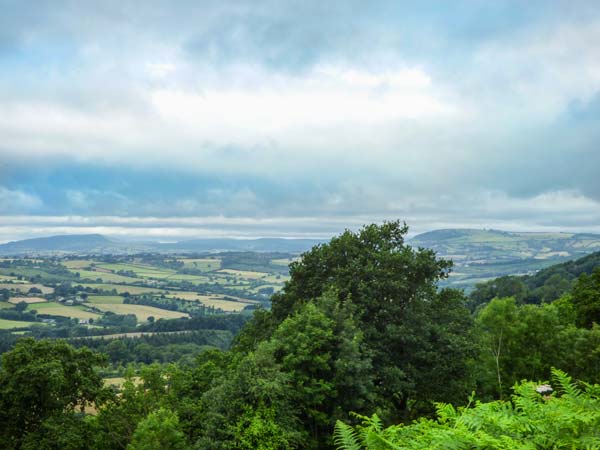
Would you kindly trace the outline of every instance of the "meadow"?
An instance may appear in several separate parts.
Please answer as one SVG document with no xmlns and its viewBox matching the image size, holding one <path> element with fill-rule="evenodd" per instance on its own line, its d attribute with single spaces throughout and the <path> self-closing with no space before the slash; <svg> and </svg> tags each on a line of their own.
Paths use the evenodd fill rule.
<svg viewBox="0 0 600 450">
<path fill-rule="evenodd" d="M 39 325 L 44 326 L 45 324 L 44 323 L 36 322 L 29 322 L 12 320 L 0 319 L 0 330 L 7 330 L 19 328 L 24 328 L 29 327 L 35 324 L 35 325 Z"/>
<path fill-rule="evenodd" d="M 106 312 L 110 312 L 123 315 L 130 314 L 134 314 L 139 322 L 144 322 L 148 320 L 148 317 L 154 317 L 156 320 L 161 319 L 174 319 L 184 317 L 188 317 L 188 314 L 175 311 L 171 311 L 154 307 L 144 305 L 111 303 L 103 304 L 96 304 L 92 305 L 99 310 Z"/>
<path fill-rule="evenodd" d="M 58 316 L 86 320 L 93 319 L 95 320 L 101 317 L 101 315 L 90 311 L 82 306 L 66 306 L 60 303 L 52 302 L 45 303 L 29 304 L 26 310 L 29 311 L 36 310 L 38 314 L 41 314 L 53 316 Z"/>
</svg>

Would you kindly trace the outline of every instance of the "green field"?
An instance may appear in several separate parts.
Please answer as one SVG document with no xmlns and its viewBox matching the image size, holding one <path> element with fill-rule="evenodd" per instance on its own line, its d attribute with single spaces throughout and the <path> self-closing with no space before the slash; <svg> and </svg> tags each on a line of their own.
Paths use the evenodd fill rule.
<svg viewBox="0 0 600 450">
<path fill-rule="evenodd" d="M 208 306 L 219 308 L 227 312 L 233 312 L 240 311 L 250 304 L 255 304 L 257 302 L 240 298 L 226 296 L 231 299 L 227 299 L 223 296 L 219 295 L 204 295 L 192 292 L 174 292 L 165 296 L 169 298 L 176 298 L 188 301 L 196 301 Z"/>
<path fill-rule="evenodd" d="M 47 300 L 43 298 L 39 297 L 13 297 L 9 299 L 9 302 L 13 304 L 17 304 L 23 302 L 30 304 L 47 302 Z"/>
<path fill-rule="evenodd" d="M 139 280 L 138 279 L 119 275 L 111 273 L 99 272 L 97 271 L 79 270 L 70 269 L 71 272 L 80 274 L 80 279 L 88 279 L 95 280 L 100 279 L 104 282 L 127 283 L 133 283 Z"/>
<path fill-rule="evenodd" d="M 287 266 L 293 262 L 298 260 L 300 258 L 281 258 L 279 259 L 275 259 L 271 260 L 271 263 L 277 265 L 284 266 L 288 267 Z"/>
<path fill-rule="evenodd" d="M 22 293 L 26 293 L 32 288 L 36 288 L 41 290 L 43 294 L 49 294 L 54 292 L 54 288 L 35 283 L 0 283 L 0 289 L 5 289 L 17 291 Z"/>
<path fill-rule="evenodd" d="M 88 267 L 90 267 L 93 262 L 92 260 L 66 260 L 68 261 L 63 261 L 62 264 L 66 267 L 70 269 L 80 269 Z"/>
<path fill-rule="evenodd" d="M 128 264 L 124 263 L 112 264 L 99 263 L 94 266 L 104 269 L 116 272 L 119 271 L 130 271 L 135 273 L 137 277 L 146 278 L 167 278 L 176 273 L 174 270 L 154 267 L 153 266 L 137 264 Z"/>
<path fill-rule="evenodd" d="M 78 319 L 97 319 L 101 316 L 99 314 L 88 311 L 83 306 L 67 306 L 54 302 L 48 302 L 48 303 L 28 305 L 27 310 L 36 310 L 40 314 L 59 316 L 68 317 Z"/>
<path fill-rule="evenodd" d="M 16 280 L 16 277 L 8 275 L 4 275 L 0 274 L 0 281 L 5 281 Z"/>
<path fill-rule="evenodd" d="M 17 321 L 2 319 L 0 319 L 0 329 L 5 330 L 17 328 L 31 327 L 29 326 L 33 325 L 45 325 L 44 323 L 38 322 L 31 322 Z"/>
<path fill-rule="evenodd" d="M 118 314 L 135 314 L 139 322 L 146 321 L 149 316 L 153 316 L 157 320 L 163 318 L 168 319 L 172 319 L 190 316 L 188 314 L 175 311 L 170 311 L 144 305 L 126 304 L 94 304 L 94 307 L 104 312 L 109 311 Z"/>
<path fill-rule="evenodd" d="M 133 295 L 143 294 L 148 293 L 157 293 L 164 292 L 164 290 L 148 287 L 137 286 L 123 285 L 103 283 L 84 283 L 79 285 L 85 288 L 99 289 L 106 291 L 111 291 L 114 289 L 118 294 L 122 294 L 127 292 Z"/>
<path fill-rule="evenodd" d="M 187 258 L 178 260 L 184 263 L 184 267 L 189 268 L 197 269 L 206 272 L 213 271 L 217 270 L 221 268 L 221 260 L 214 258 Z"/>
<path fill-rule="evenodd" d="M 87 297 L 87 302 L 91 303 L 92 304 L 119 304 L 123 303 L 123 299 L 124 300 L 122 296 L 100 296 L 95 295 Z"/>
<path fill-rule="evenodd" d="M 155 305 L 142 305 L 143 300 L 125 304 L 123 294 L 127 293 L 132 296 L 146 295 L 197 302 L 211 308 L 229 313 L 239 312 L 247 306 L 267 299 L 268 294 L 259 291 L 266 287 L 279 291 L 288 277 L 279 272 L 278 266 L 286 266 L 293 258 L 280 256 L 272 264 L 271 259 L 261 254 L 254 255 L 245 253 L 240 255 L 197 256 L 188 258 L 182 256 L 166 257 L 156 255 L 85 257 L 78 259 L 66 259 L 60 263 L 71 274 L 80 274 L 74 282 L 72 275 L 56 275 L 56 262 L 41 260 L 32 264 L 32 258 L 23 264 L 18 263 L 2 272 L 5 279 L 0 281 L 0 288 L 4 285 L 13 290 L 13 296 L 29 303 L 28 310 L 36 310 L 39 314 L 68 317 L 76 319 L 98 319 L 107 311 L 119 314 L 134 314 L 140 322 L 146 321 L 149 316 L 168 319 L 186 317 L 187 313 L 167 310 Z M 46 283 L 59 283 L 63 281 L 70 281 L 78 291 L 60 295 L 66 297 L 87 294 L 84 304 L 67 305 L 63 303 L 49 302 L 40 295 L 33 297 L 23 296 L 33 287 L 37 287 L 47 294 L 54 292 Z M 9 283 L 10 271 L 16 273 L 40 273 L 42 282 L 33 284 L 28 282 Z M 182 309 L 199 310 L 195 305 L 182 305 Z M 158 306 L 164 303 L 156 298 Z M 213 310 L 207 310 L 206 314 L 212 314 Z M 121 276 L 118 272 L 131 274 Z M 88 292 L 97 289 L 98 293 Z"/>
</svg>

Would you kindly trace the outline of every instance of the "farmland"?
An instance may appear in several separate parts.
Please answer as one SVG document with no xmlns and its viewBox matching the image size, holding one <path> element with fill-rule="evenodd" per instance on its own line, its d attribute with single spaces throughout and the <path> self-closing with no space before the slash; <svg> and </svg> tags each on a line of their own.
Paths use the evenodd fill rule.
<svg viewBox="0 0 600 450">
<path fill-rule="evenodd" d="M 13 323 L 6 325 L 10 330 L 19 319 L 21 323 L 17 329 L 36 323 L 36 314 L 53 326 L 86 326 L 85 334 L 116 332 L 136 332 L 136 328 L 155 321 L 181 319 L 200 316 L 240 314 L 260 306 L 269 308 L 269 296 L 280 290 L 289 278 L 285 262 L 292 261 L 294 255 L 278 254 L 230 253 L 223 254 L 179 256 L 151 255 L 84 257 L 70 256 L 56 259 L 24 258 L 5 260 L 0 263 L 0 292 L 4 293 L 4 301 L 0 301 L 0 308 Z M 22 302 L 27 303 L 19 311 L 15 308 Z"/>
<path fill-rule="evenodd" d="M 14 297 L 10 298 L 9 303 L 16 304 L 23 302 L 26 303 L 30 304 L 37 303 L 43 303 L 47 301 L 45 298 L 37 297 Z"/>
<path fill-rule="evenodd" d="M 104 312 L 108 311 L 116 314 L 120 314 L 124 315 L 131 314 L 136 316 L 137 320 L 141 322 L 146 321 L 149 317 L 153 317 L 157 319 L 172 319 L 184 317 L 187 317 L 187 314 L 179 312 L 166 310 L 144 305 L 126 304 L 108 303 L 106 304 L 94 304 L 94 307 Z"/>
<path fill-rule="evenodd" d="M 35 324 L 36 325 L 45 325 L 41 323 L 37 323 L 21 321 L 10 320 L 0 319 L 0 330 L 7 330 L 19 328 L 26 328 L 31 326 Z"/>
<path fill-rule="evenodd" d="M 82 306 L 66 306 L 59 303 L 51 302 L 40 304 L 32 304 L 28 305 L 27 310 L 36 310 L 38 314 L 42 314 L 52 316 L 69 317 L 69 318 L 86 320 L 99 318 L 100 314 L 95 313 L 88 310 Z"/>
<path fill-rule="evenodd" d="M 50 294 L 55 290 L 51 287 L 45 286 L 41 284 L 27 283 L 14 282 L 12 283 L 0 283 L 0 289 L 4 289 L 17 291 L 21 293 L 25 293 L 29 292 L 33 288 L 38 289 L 44 294 Z"/>
</svg>

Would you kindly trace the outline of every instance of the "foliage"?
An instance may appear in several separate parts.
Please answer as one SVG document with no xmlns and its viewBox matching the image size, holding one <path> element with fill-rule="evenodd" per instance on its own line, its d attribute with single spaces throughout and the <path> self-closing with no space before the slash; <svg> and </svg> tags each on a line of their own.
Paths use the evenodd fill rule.
<svg viewBox="0 0 600 450">
<path fill-rule="evenodd" d="M 581 390 L 564 372 L 554 369 L 553 376 L 557 395 L 543 397 L 536 391 L 537 383 L 525 382 L 515 386 L 511 401 L 497 401 L 486 403 L 476 402 L 473 407 L 455 409 L 451 404 L 437 404 L 437 420 L 422 418 L 409 425 L 395 425 L 384 429 L 376 415 L 370 418 L 362 417 L 363 424 L 353 428 L 341 422 L 336 423 L 335 440 L 339 449 L 354 450 L 363 449 L 429 449 L 434 448 L 457 449 L 479 448 L 510 449 L 549 449 L 600 448 L 600 385 L 585 385 Z"/>
<path fill-rule="evenodd" d="M 127 446 L 127 450 L 154 450 L 158 449 L 165 450 L 185 450 L 189 448 L 186 442 L 185 437 L 179 428 L 179 421 L 177 415 L 171 411 L 161 408 L 156 411 L 151 413 L 144 419 L 140 421 L 132 437 L 131 443 Z"/>
<path fill-rule="evenodd" d="M 572 291 L 572 301 L 576 315 L 576 322 L 578 326 L 591 327 L 593 323 L 600 323 L 600 266 L 593 271 L 592 275 L 583 274 L 576 282 Z"/>
<path fill-rule="evenodd" d="M 0 438 L 5 448 L 19 448 L 30 434 L 52 435 L 54 427 L 67 421 L 75 424 L 73 417 L 60 418 L 62 414 L 70 416 L 87 405 L 99 403 L 107 394 L 103 388 L 102 380 L 94 367 L 105 364 L 106 358 L 85 348 L 77 350 L 62 341 L 42 340 L 38 341 L 28 338 L 19 341 L 14 349 L 2 355 L 2 365 L 0 369 Z"/>
<path fill-rule="evenodd" d="M 310 302 L 331 291 L 340 304 L 349 304 L 354 312 L 357 327 L 361 332 L 372 359 L 375 393 L 379 398 L 378 402 L 388 417 L 407 416 L 415 407 L 428 409 L 432 401 L 453 401 L 464 396 L 472 389 L 469 362 L 475 353 L 473 341 L 470 336 L 472 321 L 464 305 L 464 298 L 460 292 L 450 290 L 437 292 L 436 282 L 448 275 L 451 262 L 437 259 L 432 251 L 423 249 L 416 250 L 404 243 L 407 227 L 398 222 L 387 222 L 381 225 L 367 225 L 356 233 L 348 231 L 302 255 L 301 260 L 290 265 L 291 278 L 282 292 L 272 297 L 272 314 L 270 322 L 262 317 L 262 335 L 273 333 L 278 324 Z M 437 389 L 438 381 L 431 378 L 450 380 L 444 389 Z"/>
</svg>

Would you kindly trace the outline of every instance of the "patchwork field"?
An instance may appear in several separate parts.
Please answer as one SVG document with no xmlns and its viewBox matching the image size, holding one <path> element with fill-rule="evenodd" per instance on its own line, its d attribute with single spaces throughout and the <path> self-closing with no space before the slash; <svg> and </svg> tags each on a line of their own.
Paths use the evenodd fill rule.
<svg viewBox="0 0 600 450">
<path fill-rule="evenodd" d="M 213 271 L 217 270 L 221 268 L 221 260 L 214 258 L 191 258 L 187 259 L 178 260 L 184 263 L 184 267 L 197 269 L 206 272 Z"/>
<path fill-rule="evenodd" d="M 170 269 L 158 268 L 149 265 L 133 264 L 95 264 L 95 267 L 115 272 L 122 271 L 134 272 L 138 277 L 145 278 L 167 278 L 172 275 L 176 274 L 176 271 Z"/>
<path fill-rule="evenodd" d="M 80 270 L 68 269 L 74 273 L 79 273 L 81 279 L 88 279 L 95 280 L 99 279 L 104 282 L 125 283 L 133 283 L 139 280 L 136 278 L 128 277 L 116 274 L 110 273 L 93 271 L 85 270 Z"/>
<path fill-rule="evenodd" d="M 296 257 L 297 258 L 285 258 L 275 259 L 271 260 L 271 263 L 276 265 L 287 266 L 293 262 L 294 262 L 300 259 Z"/>
<path fill-rule="evenodd" d="M 88 288 L 97 289 L 109 291 L 115 290 L 118 294 L 122 294 L 127 292 L 133 295 L 143 294 L 150 293 L 160 293 L 165 291 L 157 288 L 137 286 L 123 285 L 103 283 L 85 283 L 79 285 L 83 287 Z"/>
<path fill-rule="evenodd" d="M 5 289 L 12 290 L 24 293 L 27 293 L 31 288 L 35 288 L 39 289 L 44 294 L 50 294 L 54 292 L 54 288 L 42 285 L 43 284 L 23 283 L 0 283 L 0 289 Z"/>
<path fill-rule="evenodd" d="M 94 304 L 93 306 L 99 310 L 106 312 L 109 311 L 118 314 L 134 314 L 139 322 L 147 321 L 148 317 L 152 316 L 157 320 L 162 318 L 167 319 L 172 319 L 190 316 L 188 314 L 176 311 L 170 311 L 149 306 L 144 305 L 126 304 Z"/>
<path fill-rule="evenodd" d="M 179 292 L 166 295 L 167 298 L 177 298 L 188 301 L 196 301 L 208 306 L 219 308 L 226 312 L 237 312 L 243 310 L 248 304 L 256 304 L 256 301 L 235 297 L 223 296 L 219 295 L 205 295 L 192 292 Z"/>
<path fill-rule="evenodd" d="M 17 328 L 22 328 L 29 327 L 32 325 L 45 325 L 44 323 L 38 322 L 31 322 L 17 321 L 2 319 L 0 319 L 0 329 L 5 330 L 7 330 Z"/>
<path fill-rule="evenodd" d="M 218 308 L 226 312 L 238 312 L 242 310 L 251 303 L 245 303 L 215 298 L 210 298 L 205 300 L 200 300 L 204 305 L 213 307 Z"/>
<path fill-rule="evenodd" d="M 11 308 L 22 301 L 28 303 L 26 311 L 36 311 L 41 315 L 68 317 L 75 319 L 100 319 L 105 312 L 120 314 L 134 314 L 139 322 L 145 322 L 150 315 L 157 320 L 187 317 L 191 314 L 211 314 L 240 312 L 249 305 L 267 302 L 271 293 L 280 290 L 287 278 L 281 268 L 293 259 L 278 252 L 273 260 L 260 253 L 242 252 L 238 254 L 227 254 L 185 257 L 140 254 L 136 256 L 108 256 L 71 258 L 58 261 L 69 273 L 79 276 L 63 275 L 55 260 L 14 260 L 14 266 L 1 268 L 0 288 L 10 289 L 12 297 L 11 303 L 5 302 L 0 307 Z M 51 286 L 61 284 L 60 297 L 65 298 L 65 303 L 57 303 L 49 295 L 55 292 Z M 18 280 L 11 275 L 17 275 L 26 279 L 36 276 L 36 283 Z M 83 304 L 77 303 L 67 306 L 78 297 L 86 299 Z M 34 287 L 40 289 L 41 293 L 26 295 Z M 126 296 L 146 298 L 132 299 L 131 303 L 124 303 Z M 199 303 L 211 309 L 199 308 Z M 182 300 L 198 304 L 181 303 Z M 58 322 L 56 326 L 65 326 Z M 101 326 L 118 326 L 105 324 Z"/>
<path fill-rule="evenodd" d="M 30 304 L 47 302 L 47 300 L 43 298 L 37 297 L 13 297 L 9 299 L 9 303 L 16 304 L 23 302 Z"/>
<path fill-rule="evenodd" d="M 8 275 L 4 275 L 0 274 L 0 281 L 5 281 L 16 280 L 17 278 L 13 276 Z"/>
<path fill-rule="evenodd" d="M 257 281 L 263 281 L 267 283 L 282 283 L 289 278 L 289 277 L 278 274 L 267 273 L 263 272 L 228 269 L 222 269 L 217 272 L 222 273 L 246 280 Z"/>
<path fill-rule="evenodd" d="M 86 300 L 86 302 L 93 304 L 122 304 L 124 299 L 122 296 L 97 296 L 93 295 L 95 296 L 89 296 Z"/>
<path fill-rule="evenodd" d="M 66 260 L 68 261 L 63 261 L 62 264 L 66 267 L 70 269 L 81 269 L 87 267 L 89 267 L 95 262 L 91 260 Z"/>
<path fill-rule="evenodd" d="M 67 317 L 87 320 L 92 319 L 96 320 L 101 316 L 96 313 L 88 311 L 83 306 L 66 306 L 59 303 L 51 302 L 46 303 L 36 304 L 27 306 L 27 310 L 36 310 L 40 314 Z"/>
</svg>

